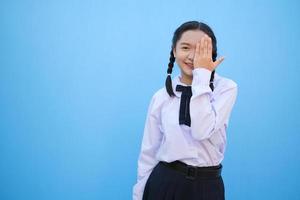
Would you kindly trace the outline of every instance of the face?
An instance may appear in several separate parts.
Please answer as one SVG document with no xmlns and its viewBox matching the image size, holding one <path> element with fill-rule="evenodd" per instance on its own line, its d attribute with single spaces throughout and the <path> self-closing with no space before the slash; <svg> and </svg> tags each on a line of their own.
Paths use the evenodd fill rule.
<svg viewBox="0 0 300 200">
<path fill-rule="evenodd" d="M 197 42 L 200 42 L 201 38 L 205 36 L 206 35 L 203 31 L 199 30 L 188 30 L 183 33 L 181 37 L 177 42 L 175 48 L 173 49 L 173 53 L 175 57 L 177 65 L 180 67 L 181 73 L 182 78 L 187 79 L 191 79 L 192 77 L 193 63 L 196 46 Z"/>
</svg>

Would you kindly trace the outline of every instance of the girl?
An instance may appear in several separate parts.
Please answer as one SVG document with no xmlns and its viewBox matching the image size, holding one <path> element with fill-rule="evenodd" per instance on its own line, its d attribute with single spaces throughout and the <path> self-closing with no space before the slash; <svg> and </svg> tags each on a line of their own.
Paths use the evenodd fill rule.
<svg viewBox="0 0 300 200">
<path fill-rule="evenodd" d="M 237 84 L 233 81 L 218 75 L 215 71 L 216 67 L 223 61 L 224 57 L 217 60 L 217 43 L 214 33 L 208 25 L 195 21 L 183 23 L 174 33 L 165 86 L 154 94 L 149 107 L 145 125 L 144 134 L 138 162 L 138 179 L 133 189 L 133 200 L 225 200 L 225 192 L 223 180 L 221 175 L 222 165 L 226 143 L 226 129 L 228 125 L 230 114 L 237 95 Z M 170 79 L 175 60 L 180 69 L 181 73 L 172 80 Z"/>
</svg>

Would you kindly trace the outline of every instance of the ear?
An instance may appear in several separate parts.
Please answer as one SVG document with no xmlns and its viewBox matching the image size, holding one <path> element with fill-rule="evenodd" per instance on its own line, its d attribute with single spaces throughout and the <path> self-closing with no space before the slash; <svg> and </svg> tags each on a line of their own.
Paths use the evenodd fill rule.
<svg viewBox="0 0 300 200">
<path fill-rule="evenodd" d="M 173 51 L 173 54 L 175 58 L 176 58 L 175 54 L 176 56 L 176 48 L 174 47 L 172 51 Z"/>
</svg>

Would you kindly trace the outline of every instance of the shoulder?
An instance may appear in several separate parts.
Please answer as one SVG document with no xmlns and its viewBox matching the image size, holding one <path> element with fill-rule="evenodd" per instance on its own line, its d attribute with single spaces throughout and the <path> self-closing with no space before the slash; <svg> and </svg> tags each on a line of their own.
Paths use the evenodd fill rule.
<svg viewBox="0 0 300 200">
<path fill-rule="evenodd" d="M 167 92 L 165 87 L 161 88 L 155 92 L 151 99 L 150 106 L 151 110 L 154 111 L 160 109 L 163 104 L 171 98 Z"/>
<path fill-rule="evenodd" d="M 160 104 L 170 99 L 170 97 L 168 93 L 167 92 L 165 87 L 163 87 L 161 88 L 155 92 L 153 96 L 152 97 L 152 102 L 156 104 Z"/>
</svg>

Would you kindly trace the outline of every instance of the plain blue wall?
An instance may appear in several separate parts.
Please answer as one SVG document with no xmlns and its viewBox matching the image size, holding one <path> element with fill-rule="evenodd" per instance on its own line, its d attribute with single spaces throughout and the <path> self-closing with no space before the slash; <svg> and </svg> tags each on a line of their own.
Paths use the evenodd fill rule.
<svg viewBox="0 0 300 200">
<path fill-rule="evenodd" d="M 0 2 L 0 140 L 0 199 L 7 200 L 100 199 L 131 199 L 132 187 L 136 179 L 137 162 L 148 104 L 153 93 L 164 85 L 172 35 L 174 30 L 182 23 L 189 20 L 198 20 L 208 23 L 214 30 L 218 40 L 219 54 L 227 57 L 218 69 L 218 73 L 236 81 L 239 86 L 239 95 L 231 117 L 228 132 L 228 144 L 225 157 L 223 174 L 227 200 L 300 199 L 300 155 L 300 133 L 299 82 L 300 63 L 299 46 L 300 26 L 299 5 L 298 1 L 233 1 L 201 1 L 197 0 L 147 1 L 130 0 L 126 1 L 4 1 Z"/>
</svg>

